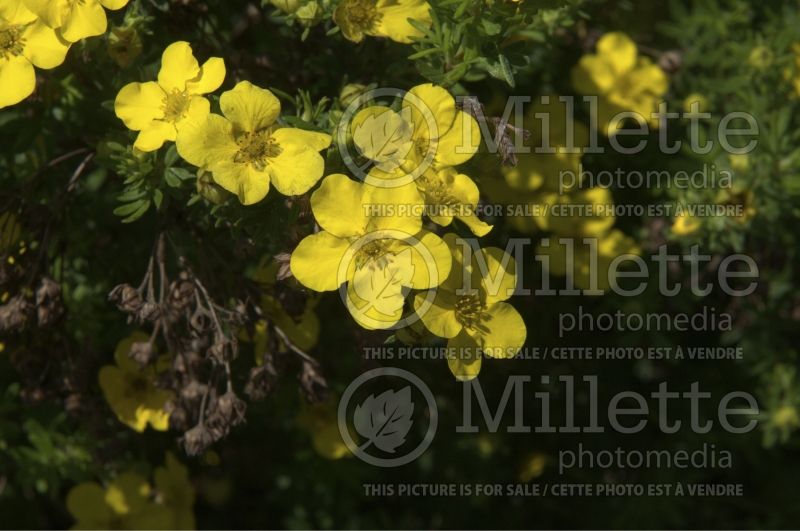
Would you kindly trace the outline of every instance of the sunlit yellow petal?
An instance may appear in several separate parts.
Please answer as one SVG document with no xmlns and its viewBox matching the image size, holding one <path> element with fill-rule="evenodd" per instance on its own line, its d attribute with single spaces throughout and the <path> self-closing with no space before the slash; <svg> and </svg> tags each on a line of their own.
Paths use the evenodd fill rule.
<svg viewBox="0 0 800 531">
<path fill-rule="evenodd" d="M 84 0 L 86 1 L 72 3 L 71 8 L 66 16 L 60 29 L 61 35 L 66 41 L 75 42 L 88 37 L 104 34 L 107 28 L 107 21 L 105 12 L 101 5 L 95 0 Z"/>
<path fill-rule="evenodd" d="M 197 78 L 186 82 L 186 90 L 192 94 L 206 94 L 214 91 L 220 87 L 224 80 L 226 73 L 226 68 L 222 58 L 212 57 L 207 60 L 201 67 Z"/>
<path fill-rule="evenodd" d="M 435 296 L 430 301 L 430 305 L 426 302 L 430 297 L 429 292 L 424 292 L 416 294 L 414 301 L 414 308 L 422 322 L 429 331 L 439 337 L 450 338 L 457 336 L 461 331 L 463 327 L 456 319 L 455 306 L 457 297 L 454 293 L 440 289 L 435 292 Z"/>
<path fill-rule="evenodd" d="M 498 302 L 488 307 L 485 315 L 485 319 L 481 321 L 477 329 L 468 329 L 468 333 L 480 344 L 483 353 L 487 356 L 495 358 L 512 358 L 517 354 L 525 342 L 527 332 L 525 324 L 522 318 L 513 306 L 504 302 Z"/>
<path fill-rule="evenodd" d="M 236 194 L 240 202 L 244 205 L 254 204 L 260 201 L 267 195 L 270 185 L 270 174 L 266 169 L 260 170 L 249 164 L 239 163 L 230 158 L 215 160 L 208 158 L 208 168 L 212 173 L 214 181 L 229 192 Z"/>
<path fill-rule="evenodd" d="M 146 152 L 154 151 L 160 148 L 166 141 L 175 141 L 177 133 L 174 124 L 161 120 L 153 120 L 140 131 L 134 144 L 135 148 L 141 151 Z"/>
<path fill-rule="evenodd" d="M 364 235 L 367 219 L 363 204 L 364 185 L 341 174 L 333 174 L 325 177 L 320 186 L 311 196 L 311 206 L 317 223 L 325 230 L 336 236 L 343 238 Z M 341 214 L 347 211 L 347 215 Z"/>
<path fill-rule="evenodd" d="M 15 104 L 21 101 L 27 97 L 34 91 L 36 83 L 34 69 L 30 62 L 24 57 L 20 56 L 12 56 L 9 58 L 0 58 L 0 108 Z"/>
<path fill-rule="evenodd" d="M 348 241 L 337 237 L 327 232 L 323 231 L 308 236 L 301 241 L 292 253 L 290 263 L 290 267 L 294 277 L 303 285 L 315 291 L 323 292 L 336 290 L 345 279 L 338 279 L 338 272 L 342 261 L 349 246 Z"/>
<path fill-rule="evenodd" d="M 63 63 L 67 52 L 70 46 L 70 43 L 59 37 L 55 31 L 39 20 L 27 26 L 23 34 L 24 44 L 23 55 L 29 59 L 31 63 L 40 68 L 47 69 L 53 68 Z"/>
<path fill-rule="evenodd" d="M 241 81 L 233 89 L 222 94 L 220 100 L 220 106 L 224 115 L 231 121 L 238 130 L 252 132 L 264 129 L 272 125 L 279 115 L 281 107 L 279 101 L 271 91 L 258 87 L 247 81 Z"/>
<path fill-rule="evenodd" d="M 471 380 L 478 376 L 481 368 L 482 360 L 482 356 L 478 344 L 467 332 L 462 332 L 447 342 L 447 349 L 448 367 L 457 380 L 462 381 L 466 381 Z"/>
<path fill-rule="evenodd" d="M 480 143 L 480 129 L 476 120 L 470 115 L 460 110 L 456 115 L 452 127 L 441 135 L 438 142 L 434 159 L 437 164 L 450 166 L 464 163 L 472 157 L 478 150 Z"/>
<path fill-rule="evenodd" d="M 196 59 L 188 42 L 182 41 L 178 41 L 169 45 L 164 51 L 162 55 L 162 62 L 160 70 L 158 74 L 158 82 L 161 87 L 168 92 L 175 90 L 182 91 L 186 89 L 187 82 L 196 79 L 200 72 L 200 67 Z"/>
<path fill-rule="evenodd" d="M 426 0 L 378 0 L 376 7 L 377 11 L 381 15 L 376 26 L 367 32 L 372 35 L 384 36 L 401 43 L 409 43 L 423 34 L 408 22 L 409 18 L 417 21 L 426 26 L 431 24 L 430 6 Z"/>
<path fill-rule="evenodd" d="M 444 88 L 429 83 L 413 87 L 404 98 L 402 107 L 410 113 L 410 119 L 414 126 L 414 137 L 431 138 L 437 139 L 445 134 L 452 126 L 456 113 L 455 101 L 452 95 Z"/>
<path fill-rule="evenodd" d="M 205 119 L 200 121 L 188 120 L 182 124 L 176 140 L 176 145 L 179 155 L 188 162 L 199 167 L 208 166 L 210 161 L 222 161 L 227 160 L 232 161 L 239 148 L 235 141 L 232 123 L 221 116 L 214 114 L 208 114 Z"/>
<path fill-rule="evenodd" d="M 130 130 L 138 131 L 148 127 L 153 120 L 164 118 L 163 101 L 166 95 L 159 85 L 154 82 L 139 83 L 135 82 L 123 87 L 117 95 L 114 104 L 116 114 Z"/>
</svg>

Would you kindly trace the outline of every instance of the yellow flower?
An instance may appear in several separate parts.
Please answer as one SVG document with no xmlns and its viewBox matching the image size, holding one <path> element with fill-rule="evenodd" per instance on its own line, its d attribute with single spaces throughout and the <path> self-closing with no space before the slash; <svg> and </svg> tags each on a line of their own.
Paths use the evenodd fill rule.
<svg viewBox="0 0 800 531">
<path fill-rule="evenodd" d="M 356 182 L 341 174 L 334 174 L 326 177 L 311 197 L 311 207 L 317 222 L 324 230 L 304 238 L 291 255 L 290 266 L 294 277 L 306 287 L 319 292 L 338 290 L 342 284 L 347 284 L 347 307 L 358 323 L 365 328 L 391 328 L 401 319 L 405 292 L 409 289 L 429 289 L 443 281 L 450 272 L 451 259 L 448 248 L 437 235 L 421 229 L 419 212 L 423 203 L 417 188 L 410 183 L 400 187 L 384 188 Z"/>
<path fill-rule="evenodd" d="M 557 95 L 550 94 L 543 97 L 534 104 L 528 113 L 524 123 L 536 126 L 524 144 L 530 148 L 530 153 L 521 153 L 517 155 L 518 159 L 516 166 L 502 166 L 502 172 L 506 180 L 511 187 L 518 190 L 539 190 L 552 192 L 559 191 L 560 178 L 566 171 L 574 174 L 577 182 L 580 176 L 582 153 L 567 153 L 564 148 L 574 148 L 578 150 L 588 145 L 588 130 L 586 126 L 573 120 L 572 138 L 568 138 L 567 108 Z M 543 113 L 548 117 L 548 129 L 544 130 L 544 122 L 539 118 Z M 556 153 L 535 152 L 549 148 Z"/>
<path fill-rule="evenodd" d="M 44 69 L 54 68 L 62 63 L 71 44 L 58 36 L 55 31 L 47 26 L 22 4 L 21 0 L 3 0 L 0 4 L 0 109 L 17 103 L 29 96 L 35 89 L 36 79 L 34 66 Z"/>
<path fill-rule="evenodd" d="M 628 254 L 633 255 L 640 255 L 641 251 L 634 241 L 619 230 L 615 229 L 597 237 L 596 263 L 593 272 L 593 262 L 591 246 L 583 242 L 583 238 L 576 238 L 572 241 L 573 255 L 572 263 L 568 262 L 568 246 L 559 242 L 557 238 L 551 238 L 548 247 L 538 245 L 536 251 L 537 255 L 549 258 L 548 268 L 550 273 L 557 276 L 571 276 L 576 287 L 580 289 L 595 289 L 606 291 L 611 287 L 611 262 L 617 257 Z M 596 285 L 592 286 L 592 272 L 596 276 Z"/>
<path fill-rule="evenodd" d="M 287 127 L 278 127 L 276 123 L 280 113 L 280 101 L 269 91 L 242 80 L 233 89 L 222 94 L 220 104 L 224 116 L 211 114 L 183 129 L 178 136 L 177 143 L 178 152 L 188 162 L 211 172 L 215 181 L 223 188 L 237 195 L 243 205 L 255 204 L 266 196 L 271 182 L 279 192 L 285 195 L 299 195 L 308 191 L 322 176 L 324 169 L 324 158 L 318 153 L 329 146 L 331 138 L 328 134 Z"/>
<path fill-rule="evenodd" d="M 452 95 L 445 89 L 431 84 L 423 84 L 413 88 L 405 95 L 400 114 L 384 106 L 366 107 L 355 116 L 351 125 L 353 142 L 360 153 L 376 163 L 367 177 L 367 182 L 380 186 L 393 186 L 392 180 L 398 184 L 414 181 L 428 206 L 432 207 L 430 217 L 436 223 L 447 227 L 455 216 L 465 222 L 476 235 L 483 236 L 491 230 L 491 226 L 479 220 L 475 214 L 479 196 L 478 188 L 468 176 L 457 172 L 452 167 L 468 161 L 478 150 L 480 143 L 480 130 L 474 118 L 469 114 L 457 109 Z"/>
<path fill-rule="evenodd" d="M 159 500 L 168 511 L 171 517 L 171 522 L 164 529 L 195 529 L 195 520 L 193 509 L 195 498 L 194 489 L 189 479 L 187 468 L 176 459 L 173 454 L 168 452 L 166 455 L 165 466 L 157 468 L 154 473 L 154 482 L 160 496 Z"/>
<path fill-rule="evenodd" d="M 140 132 L 133 146 L 142 151 L 154 151 L 160 148 L 165 141 L 174 141 L 179 130 L 191 121 L 200 121 L 210 113 L 210 103 L 201 95 L 213 92 L 222 84 L 226 71 L 222 58 L 212 57 L 201 66 L 193 55 L 190 45 L 183 41 L 178 41 L 167 47 L 163 53 L 161 68 L 158 75 L 158 82 L 130 83 L 121 89 L 115 100 L 115 112 L 128 128 Z"/>
<path fill-rule="evenodd" d="M 436 290 L 431 307 L 426 311 L 421 311 L 429 293 L 420 293 L 415 297 L 414 306 L 426 327 L 435 335 L 448 339 L 448 365 L 454 376 L 461 381 L 475 378 L 480 371 L 482 354 L 494 358 L 512 358 L 517 354 L 525 342 L 527 330 L 524 322 L 518 312 L 507 302 L 516 286 L 515 260 L 499 248 L 490 247 L 479 250 L 483 260 L 479 260 L 474 252 L 469 262 L 465 263 L 462 246 L 454 234 L 447 234 L 444 239 L 453 256 L 454 266 L 444 283 Z"/>
<path fill-rule="evenodd" d="M 327 459 L 334 460 L 353 456 L 341 436 L 339 429 L 335 401 L 328 399 L 327 401 L 311 405 L 305 405 L 297 419 L 298 425 L 303 428 L 309 433 L 314 450 L 321 456 Z"/>
<path fill-rule="evenodd" d="M 701 225 L 700 220 L 686 212 L 683 212 L 675 217 L 672 227 L 673 234 L 680 236 L 684 236 L 692 234 L 698 230 Z"/>
<path fill-rule="evenodd" d="M 764 45 L 759 45 L 752 49 L 748 57 L 748 64 L 752 67 L 758 70 L 763 70 L 769 67 L 772 63 L 774 59 L 774 53 L 770 48 Z"/>
<path fill-rule="evenodd" d="M 139 56 L 143 49 L 141 38 L 135 28 L 131 27 L 113 27 L 109 35 L 107 49 L 109 55 L 120 67 L 125 68 L 129 66 L 135 58 Z"/>
<path fill-rule="evenodd" d="M 365 35 L 380 37 L 387 37 L 397 42 L 408 43 L 421 36 L 421 32 L 409 23 L 407 19 L 413 19 L 423 25 L 427 26 L 431 25 L 430 5 L 424 0 L 342 0 L 337 7 L 333 16 L 334 21 L 339 27 L 346 38 L 354 42 L 361 42 Z"/>
<path fill-rule="evenodd" d="M 101 368 L 99 375 L 100 386 L 107 401 L 120 421 L 139 432 L 144 431 L 148 424 L 155 430 L 164 431 L 168 430 L 169 416 L 164 409 L 166 402 L 172 399 L 173 395 L 171 391 L 160 389 L 155 386 L 156 370 L 151 366 L 140 367 L 128 354 L 133 342 L 149 341 L 149 336 L 141 332 L 136 332 L 118 344 L 114 354 L 116 366 L 108 365 Z"/>
<path fill-rule="evenodd" d="M 372 106 L 361 110 L 353 119 L 351 127 L 354 144 L 360 153 L 375 162 L 376 178 L 402 178 L 408 174 L 417 175 L 430 168 L 436 170 L 465 163 L 477 152 L 480 144 L 480 130 L 474 118 L 466 112 L 457 109 L 455 99 L 446 89 L 429 83 L 413 87 L 404 96 L 400 114 L 385 106 Z"/>
<path fill-rule="evenodd" d="M 315 310 L 319 299 L 317 295 L 307 297 L 297 315 L 290 315 L 278 299 L 270 294 L 265 294 L 262 298 L 261 307 L 263 314 L 286 334 L 289 340 L 302 350 L 309 350 L 316 346 L 320 331 L 320 322 Z M 264 257 L 253 275 L 253 279 L 264 287 L 266 291 L 273 291 L 278 271 L 278 263 L 270 258 Z M 253 339 L 255 346 L 256 361 L 260 364 L 267 349 L 268 335 L 267 321 L 262 320 L 255 323 L 255 333 Z M 281 346 L 288 350 L 281 340 Z"/>
<path fill-rule="evenodd" d="M 529 482 L 539 477 L 543 474 L 548 461 L 547 456 L 539 452 L 535 452 L 526 457 L 521 464 L 518 477 L 521 482 Z"/>
<path fill-rule="evenodd" d="M 552 232 L 559 236 L 572 237 L 587 237 L 601 235 L 610 229 L 615 223 L 614 204 L 611 193 L 606 187 L 597 187 L 584 190 L 578 190 L 563 194 L 541 194 L 537 196 L 543 215 L 534 218 L 541 229 Z"/>
<path fill-rule="evenodd" d="M 694 109 L 694 112 L 701 112 L 699 113 L 707 112 L 709 108 L 709 102 L 707 98 L 703 95 L 699 93 L 692 93 L 684 99 L 683 104 L 683 109 L 685 113 L 693 112 L 692 106 L 696 103 L 696 109 Z"/>
<path fill-rule="evenodd" d="M 416 182 L 419 190 L 422 194 L 426 204 L 435 208 L 429 214 L 430 219 L 440 226 L 449 226 L 455 217 L 467 225 L 474 234 L 480 237 L 491 231 L 492 226 L 480 220 L 476 213 L 477 205 L 480 200 L 478 187 L 468 176 L 458 173 L 454 168 L 446 168 L 437 172 L 427 170 Z"/>
<path fill-rule="evenodd" d="M 125 6 L 130 0 L 24 0 L 25 5 L 45 22 L 51 28 L 58 29 L 61 36 L 69 42 L 75 42 L 85 38 L 105 33 L 107 26 L 106 14 L 103 8 L 117 10 Z"/>
<path fill-rule="evenodd" d="M 94 482 L 87 482 L 79 484 L 72 488 L 66 498 L 67 509 L 75 519 L 74 529 L 165 529 L 169 527 L 170 519 L 167 510 L 151 501 L 152 488 L 146 479 L 134 473 L 123 473 L 116 478 L 105 488 Z"/>
<path fill-rule="evenodd" d="M 658 110 L 658 106 L 668 88 L 668 80 L 661 68 L 646 57 L 640 57 L 635 43 L 626 34 L 619 32 L 612 32 L 604 35 L 597 43 L 597 54 L 584 55 L 572 71 L 572 82 L 577 91 L 584 94 L 598 96 L 598 128 L 606 134 L 613 135 L 617 131 L 611 129 L 611 118 L 622 112 L 633 112 L 639 114 L 638 121 L 649 124 L 656 129 L 659 123 L 650 115 Z"/>
</svg>

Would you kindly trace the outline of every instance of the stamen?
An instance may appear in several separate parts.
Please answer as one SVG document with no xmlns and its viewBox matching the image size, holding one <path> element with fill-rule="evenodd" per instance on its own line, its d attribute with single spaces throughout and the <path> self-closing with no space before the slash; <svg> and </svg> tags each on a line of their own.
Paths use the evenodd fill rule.
<svg viewBox="0 0 800 531">
<path fill-rule="evenodd" d="M 260 171 L 264 170 L 269 163 L 268 159 L 278 156 L 282 152 L 282 148 L 275 142 L 268 131 L 242 133 L 237 140 L 237 144 L 240 149 L 234 157 L 234 162 L 245 164 L 251 164 Z"/>
</svg>

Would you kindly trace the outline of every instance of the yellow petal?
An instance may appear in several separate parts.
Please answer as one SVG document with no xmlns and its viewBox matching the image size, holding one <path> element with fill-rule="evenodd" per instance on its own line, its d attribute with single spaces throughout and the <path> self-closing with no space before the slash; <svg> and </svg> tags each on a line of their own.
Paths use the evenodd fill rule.
<svg viewBox="0 0 800 531">
<path fill-rule="evenodd" d="M 414 138 L 427 138 L 437 139 L 444 135 L 452 126 L 456 113 L 455 100 L 446 89 L 429 83 L 413 87 L 404 98 L 402 106 L 404 111 L 410 114 L 410 119 L 414 127 Z"/>
<path fill-rule="evenodd" d="M 402 316 L 404 303 L 404 288 L 407 284 L 410 274 L 409 269 L 396 267 L 390 262 L 379 267 L 373 263 L 357 269 L 347 287 L 346 306 L 357 324 L 368 330 L 384 330 L 392 327 L 399 322 Z"/>
<path fill-rule="evenodd" d="M 623 74 L 631 70 L 636 64 L 638 52 L 636 45 L 627 35 L 621 32 L 610 32 L 602 36 L 597 43 L 597 50 L 599 55 L 603 56 L 612 67 L 616 73 Z"/>
<path fill-rule="evenodd" d="M 283 128 L 276 131 L 271 135 L 281 150 L 277 156 L 268 158 L 268 166 L 273 185 L 282 195 L 300 195 L 306 192 L 318 182 L 324 171 L 324 160 L 319 152 L 301 141 L 306 137 L 305 132 L 296 133 L 299 129 L 289 128 Z"/>
<path fill-rule="evenodd" d="M 16 104 L 26 98 L 34 91 L 36 82 L 34 69 L 30 62 L 24 57 L 20 56 L 12 56 L 9 58 L 0 58 L 0 108 Z"/>
<path fill-rule="evenodd" d="M 235 141 L 232 123 L 221 116 L 214 114 L 208 114 L 205 119 L 200 121 L 188 120 L 182 124 L 176 140 L 176 145 L 179 155 L 188 162 L 199 167 L 208 166 L 210 162 L 217 162 L 225 160 L 232 161 L 239 148 Z"/>
<path fill-rule="evenodd" d="M 414 289 L 428 289 L 441 285 L 449 276 L 453 265 L 452 254 L 450 249 L 440 237 L 433 233 L 426 230 L 422 230 L 415 235 L 417 242 L 411 245 L 412 257 L 414 268 L 414 274 L 412 278 L 412 285 Z"/>
<path fill-rule="evenodd" d="M 220 106 L 223 113 L 234 125 L 237 130 L 251 132 L 262 130 L 272 125 L 278 117 L 281 109 L 279 100 L 269 90 L 258 87 L 247 81 L 241 81 L 233 89 L 222 94 L 220 100 Z"/>
<path fill-rule="evenodd" d="M 276 130 L 272 136 L 281 143 L 291 143 L 311 148 L 316 151 L 322 151 L 326 149 L 330 146 L 332 139 L 331 135 L 324 133 L 315 131 L 305 130 L 297 128 L 288 128 L 288 134 L 280 133 L 284 128 Z"/>
<path fill-rule="evenodd" d="M 572 70 L 572 83 L 574 88 L 580 93 L 587 95 L 599 95 L 607 92 L 616 84 L 617 77 L 613 68 L 605 58 L 600 57 L 593 55 L 586 55 L 581 58 L 578 64 Z"/>
<path fill-rule="evenodd" d="M 364 185 L 353 180 L 342 174 L 333 174 L 325 177 L 320 186 L 311 196 L 311 207 L 317 222 L 323 229 L 334 235 L 343 238 L 364 235 L 367 220 L 366 213 L 362 204 L 364 192 Z M 348 215 L 341 215 L 346 211 Z"/>
<path fill-rule="evenodd" d="M 226 73 L 226 68 L 222 58 L 212 57 L 207 60 L 202 66 L 197 78 L 187 82 L 186 87 L 187 91 L 191 94 L 206 94 L 214 91 L 220 87 L 224 80 Z"/>
<path fill-rule="evenodd" d="M 52 28 L 57 28 L 62 25 L 67 15 L 69 8 L 69 3 L 65 0 L 24 0 L 25 7 L 44 21 L 44 23 Z M 9 3 L 4 5 L 0 14 L 12 24 L 17 24 L 27 22 L 31 20 L 15 20 L 11 17 L 13 12 L 18 16 L 25 15 L 24 11 L 18 9 L 18 4 Z M 11 11 L 6 14 L 6 10 Z M 5 1 L 0 4 L 6 4 Z M 14 8 L 10 7 L 14 4 Z"/>
<path fill-rule="evenodd" d="M 460 110 L 456 116 L 451 128 L 445 132 L 439 138 L 434 159 L 437 164 L 451 166 L 461 164 L 467 161 L 478 151 L 481 137 L 477 121 L 470 115 Z"/>
<path fill-rule="evenodd" d="M 145 508 L 148 501 L 147 498 L 150 494 L 151 488 L 147 480 L 135 473 L 123 473 L 113 480 L 104 494 L 105 503 L 116 513 L 120 515 L 126 515 L 138 512 Z"/>
<path fill-rule="evenodd" d="M 486 309 L 486 319 L 481 322 L 477 331 L 472 329 L 468 330 L 471 336 L 478 341 L 484 355 L 495 358 L 511 358 L 515 356 L 524 344 L 527 332 L 525 324 L 522 318 L 513 306 L 504 302 L 499 302 Z"/>
<path fill-rule="evenodd" d="M 104 34 L 107 28 L 107 21 L 105 12 L 101 5 L 95 0 L 85 0 L 82 2 L 77 2 L 73 3 L 71 8 L 65 18 L 61 27 L 61 36 L 66 40 L 70 42 L 75 42 L 88 37 Z"/>
<path fill-rule="evenodd" d="M 388 37 L 396 42 L 409 43 L 423 34 L 408 22 L 409 17 L 427 26 L 431 25 L 430 5 L 424 0 L 377 0 L 376 9 L 381 16 L 375 28 L 368 31 L 372 35 Z"/>
<path fill-rule="evenodd" d="M 128 4 L 129 0 L 99 0 L 102 5 L 107 9 L 112 10 L 117 10 L 123 7 Z"/>
<path fill-rule="evenodd" d="M 414 309 L 427 329 L 432 333 L 439 337 L 446 338 L 452 338 L 458 335 L 461 331 L 463 327 L 456 319 L 455 306 L 457 297 L 454 293 L 440 289 L 435 292 L 435 296 L 430 300 L 431 292 L 418 293 L 414 299 Z"/>
<path fill-rule="evenodd" d="M 154 82 L 139 83 L 135 82 L 123 87 L 117 95 L 115 101 L 115 113 L 125 124 L 131 130 L 138 131 L 148 127 L 153 120 L 164 118 L 163 101 L 166 95 L 159 85 Z"/>
<path fill-rule="evenodd" d="M 493 247 L 482 248 L 481 253 L 484 259 L 485 271 L 481 268 L 479 263 L 478 269 L 481 275 L 481 283 L 485 297 L 484 300 L 489 305 L 497 302 L 506 300 L 511 297 L 516 287 L 516 263 L 514 257 L 499 248 Z"/>
<path fill-rule="evenodd" d="M 144 152 L 149 152 L 157 150 L 167 141 L 175 141 L 177 133 L 174 124 L 161 120 L 153 120 L 141 130 L 134 143 L 134 147 Z"/>
<path fill-rule="evenodd" d="M 422 224 L 421 216 L 424 208 L 424 201 L 419 191 L 414 183 L 409 183 L 402 186 L 389 188 L 365 184 L 363 204 L 371 209 L 368 227 L 367 231 L 380 230 L 394 230 L 409 236 L 416 234 L 421 228 Z"/>
<path fill-rule="evenodd" d="M 477 343 L 467 332 L 463 332 L 448 341 L 447 345 L 448 367 L 457 380 L 462 381 L 468 381 L 477 377 L 480 371 L 482 362 L 482 356 Z"/>
<path fill-rule="evenodd" d="M 205 97 L 199 96 L 190 96 L 189 105 L 185 115 L 174 124 L 177 131 L 180 131 L 184 125 L 202 123 L 206 120 L 210 113 L 210 103 Z"/>
<path fill-rule="evenodd" d="M 339 269 L 349 245 L 347 240 L 335 236 L 327 232 L 323 231 L 308 236 L 301 241 L 292 253 L 290 262 L 290 266 L 293 276 L 303 285 L 315 291 L 322 292 L 335 290 L 347 279 L 339 277 Z"/>
<path fill-rule="evenodd" d="M 56 32 L 38 19 L 37 21 L 27 26 L 23 34 L 25 44 L 23 52 L 23 55 L 29 59 L 31 63 L 40 68 L 47 69 L 53 68 L 63 63 L 67 52 L 70 46 L 70 43 L 61 38 Z"/>
<path fill-rule="evenodd" d="M 260 170 L 249 164 L 238 163 L 231 158 L 216 160 L 209 157 L 208 162 L 208 167 L 212 174 L 214 181 L 226 190 L 237 195 L 240 201 L 244 205 L 254 204 L 262 200 L 268 193 L 270 184 L 270 174 L 266 169 Z"/>
<path fill-rule="evenodd" d="M 196 78 L 200 73 L 200 67 L 196 59 L 188 42 L 182 41 L 178 41 L 169 45 L 164 51 L 162 55 L 162 62 L 160 70 L 158 74 L 158 83 L 165 91 L 170 92 L 173 90 L 184 91 L 187 87 L 187 82 Z"/>
<path fill-rule="evenodd" d="M 104 503 L 105 491 L 101 486 L 93 482 L 85 482 L 77 485 L 70 490 L 66 499 L 66 506 L 71 515 L 80 522 L 109 523 L 113 515 L 112 509 Z"/>
</svg>

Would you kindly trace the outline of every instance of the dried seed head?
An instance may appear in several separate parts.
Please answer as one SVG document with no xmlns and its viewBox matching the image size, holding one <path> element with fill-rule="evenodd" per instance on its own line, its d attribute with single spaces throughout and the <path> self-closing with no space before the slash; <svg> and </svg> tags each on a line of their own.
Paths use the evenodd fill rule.
<svg viewBox="0 0 800 531">
<path fill-rule="evenodd" d="M 212 434 L 206 426 L 202 424 L 199 424 L 185 432 L 181 440 L 181 442 L 187 455 L 192 456 L 198 455 L 205 451 L 214 441 Z"/>
<path fill-rule="evenodd" d="M 18 294 L 0 307 L 0 331 L 20 331 L 24 329 L 27 323 L 33 316 L 34 307 L 28 299 L 21 294 Z"/>
<path fill-rule="evenodd" d="M 235 359 L 238 352 L 238 341 L 235 339 L 218 339 L 207 351 L 207 355 L 218 364 L 223 364 L 231 361 Z"/>
<path fill-rule="evenodd" d="M 157 320 L 161 315 L 161 311 L 157 303 L 149 301 L 143 304 L 140 308 L 137 314 L 137 319 L 141 322 L 153 322 Z"/>
<path fill-rule="evenodd" d="M 658 63 L 662 70 L 671 75 L 681 69 L 683 60 L 681 52 L 677 50 L 670 50 L 661 54 L 658 60 Z"/>
<path fill-rule="evenodd" d="M 128 355 L 128 356 L 135 361 L 141 366 L 144 366 L 153 361 L 155 352 L 152 344 L 148 341 L 132 342 Z"/>
<path fill-rule="evenodd" d="M 316 403 L 324 401 L 328 394 L 328 385 L 326 380 L 318 370 L 318 366 L 304 360 L 302 370 L 299 376 L 300 385 L 306 399 L 310 403 Z"/>
<path fill-rule="evenodd" d="M 271 362 L 269 361 L 261 366 L 253 367 L 250 371 L 248 379 L 245 388 L 245 392 L 251 400 L 257 401 L 262 400 L 270 393 L 273 388 L 278 376 Z"/>
<path fill-rule="evenodd" d="M 217 399 L 212 417 L 218 417 L 224 422 L 231 426 L 235 426 L 245 421 L 245 414 L 247 406 L 245 402 L 240 399 L 231 389 Z"/>
<path fill-rule="evenodd" d="M 276 280 L 280 281 L 292 277 L 293 275 L 290 268 L 290 263 L 291 255 L 284 252 L 274 256 L 275 261 L 278 265 L 276 276 Z"/>
<path fill-rule="evenodd" d="M 109 294 L 109 300 L 117 305 L 118 309 L 126 313 L 133 314 L 137 313 L 142 306 L 143 302 L 139 293 L 137 290 L 128 284 L 121 284 L 112 289 L 112 290 Z"/>
</svg>

